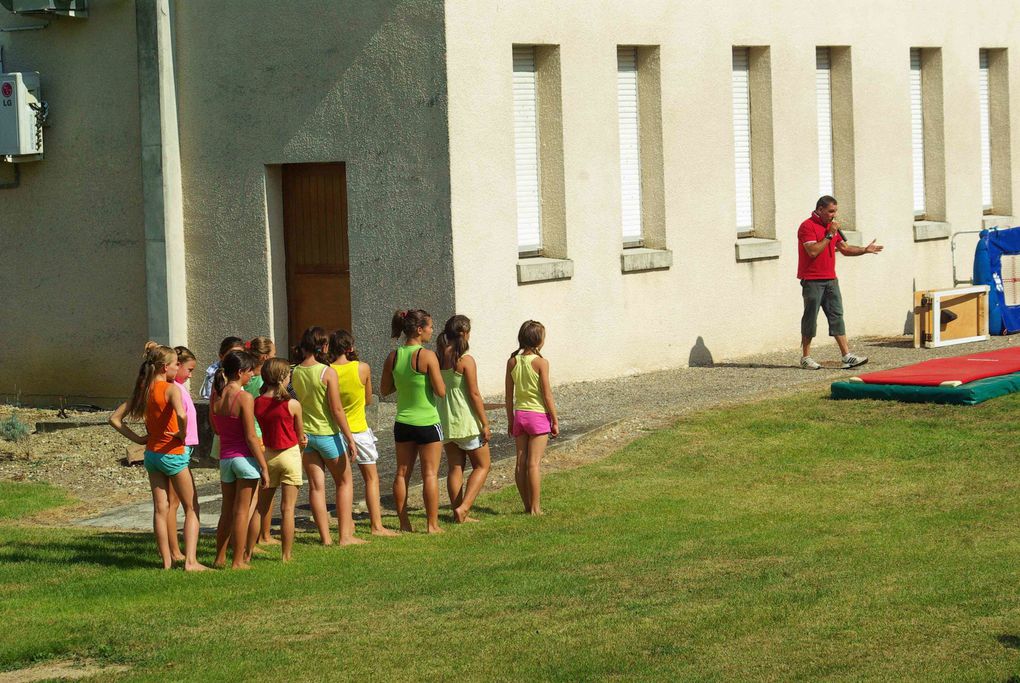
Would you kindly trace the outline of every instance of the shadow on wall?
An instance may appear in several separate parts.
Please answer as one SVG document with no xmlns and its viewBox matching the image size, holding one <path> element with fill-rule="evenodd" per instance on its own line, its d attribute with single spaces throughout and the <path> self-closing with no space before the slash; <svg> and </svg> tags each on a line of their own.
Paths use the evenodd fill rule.
<svg viewBox="0 0 1020 683">
<path fill-rule="evenodd" d="M 711 352 L 704 343 L 703 337 L 698 336 L 695 344 L 690 351 L 688 363 L 689 367 L 706 367 L 710 368 L 715 366 Z"/>
<path fill-rule="evenodd" d="M 911 336 L 914 334 L 914 315 L 912 310 L 908 310 L 905 321 L 903 334 Z"/>
</svg>

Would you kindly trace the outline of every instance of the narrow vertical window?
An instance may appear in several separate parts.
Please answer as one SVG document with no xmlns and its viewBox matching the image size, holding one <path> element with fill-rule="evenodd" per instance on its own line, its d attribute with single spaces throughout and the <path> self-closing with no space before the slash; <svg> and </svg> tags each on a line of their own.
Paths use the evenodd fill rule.
<svg viewBox="0 0 1020 683">
<path fill-rule="evenodd" d="M 982 206 L 986 212 L 992 209 L 992 165 L 991 142 L 991 121 L 989 55 L 988 50 L 982 49 L 979 53 L 979 91 L 980 125 L 981 175 Z"/>
<path fill-rule="evenodd" d="M 753 218 L 751 150 L 751 125 L 749 71 L 749 49 L 745 47 L 734 47 L 732 57 L 732 88 L 736 194 L 736 221 L 738 233 L 752 231 L 754 223 Z"/>
<path fill-rule="evenodd" d="M 638 62 L 637 48 L 620 46 L 617 51 L 617 78 L 622 220 L 622 234 L 624 246 L 640 246 L 643 240 L 642 215 L 640 137 L 639 129 Z"/>
<path fill-rule="evenodd" d="M 815 81 L 817 112 L 818 153 L 819 179 L 819 195 L 834 195 L 833 164 L 832 104 L 830 48 L 826 47 L 816 47 L 816 74 Z"/>
<path fill-rule="evenodd" d="M 513 47 L 513 100 L 518 250 L 521 255 L 540 254 L 542 247 L 540 178 L 538 132 L 538 116 L 535 47 Z"/>
<path fill-rule="evenodd" d="M 911 131 L 913 182 L 913 211 L 915 217 L 923 217 L 926 211 L 924 123 L 922 87 L 922 57 L 920 48 L 910 48 L 910 79 L 909 83 L 910 93 Z"/>
</svg>

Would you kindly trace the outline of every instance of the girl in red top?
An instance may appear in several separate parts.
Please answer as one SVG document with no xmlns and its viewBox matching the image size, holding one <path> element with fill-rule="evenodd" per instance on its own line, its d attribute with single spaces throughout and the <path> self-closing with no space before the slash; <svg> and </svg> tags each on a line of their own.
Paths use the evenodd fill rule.
<svg viewBox="0 0 1020 683">
<path fill-rule="evenodd" d="M 126 438 L 145 446 L 144 464 L 148 473 L 154 506 L 153 527 L 164 569 L 169 569 L 173 562 L 166 519 L 169 508 L 169 487 L 173 487 L 185 510 L 184 538 L 185 542 L 185 570 L 194 571 L 207 569 L 196 558 L 199 529 L 199 507 L 193 479 L 188 467 L 189 459 L 184 446 L 187 419 L 180 388 L 173 380 L 179 368 L 178 356 L 174 349 L 149 341 L 145 347 L 145 359 L 141 365 L 131 398 L 116 409 L 108 422 Z M 125 417 L 140 418 L 144 417 L 147 434 L 140 436 L 124 423 Z"/>
<path fill-rule="evenodd" d="M 263 381 L 262 394 L 254 401 L 254 414 L 261 428 L 269 479 L 269 487 L 260 491 L 256 515 L 259 521 L 259 529 L 265 528 L 261 520 L 269 520 L 276 488 L 282 485 L 281 517 L 282 558 L 284 562 L 290 561 L 295 531 L 295 510 L 298 491 L 303 482 L 301 453 L 308 440 L 304 433 L 301 404 L 290 396 L 287 390 L 291 372 L 290 367 L 286 360 L 279 358 L 270 358 L 262 365 L 261 376 Z"/>
</svg>

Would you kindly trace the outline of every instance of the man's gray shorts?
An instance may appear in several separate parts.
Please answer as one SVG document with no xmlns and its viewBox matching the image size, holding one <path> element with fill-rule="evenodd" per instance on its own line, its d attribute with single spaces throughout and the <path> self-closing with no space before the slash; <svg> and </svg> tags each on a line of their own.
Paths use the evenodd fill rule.
<svg viewBox="0 0 1020 683">
<path fill-rule="evenodd" d="M 846 334 L 843 318 L 843 306 L 837 278 L 825 280 L 801 280 L 804 311 L 801 323 L 801 332 L 803 337 L 812 338 L 816 336 L 818 311 L 822 309 L 827 317 L 830 336 L 842 336 Z"/>
</svg>

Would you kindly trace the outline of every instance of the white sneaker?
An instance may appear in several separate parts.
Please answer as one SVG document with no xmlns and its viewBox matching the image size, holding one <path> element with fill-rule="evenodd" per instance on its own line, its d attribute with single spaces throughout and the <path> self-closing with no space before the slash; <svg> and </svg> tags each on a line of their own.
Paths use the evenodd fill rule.
<svg viewBox="0 0 1020 683">
<path fill-rule="evenodd" d="M 865 356 L 856 354 L 852 352 L 842 357 L 842 369 L 848 369 L 853 368 L 867 363 L 869 359 Z"/>
<path fill-rule="evenodd" d="M 802 357 L 800 363 L 800 367 L 804 369 L 811 370 L 818 370 L 823 367 L 815 361 L 810 357 Z"/>
</svg>

